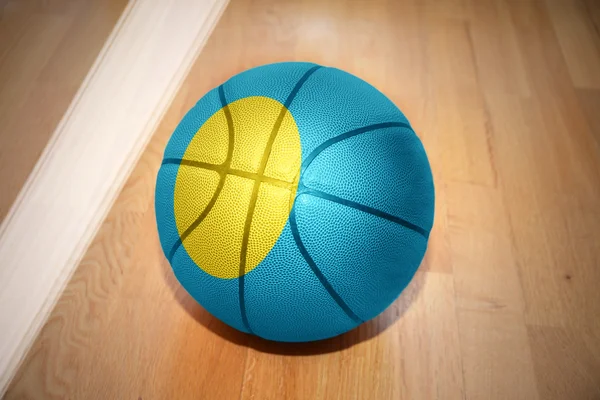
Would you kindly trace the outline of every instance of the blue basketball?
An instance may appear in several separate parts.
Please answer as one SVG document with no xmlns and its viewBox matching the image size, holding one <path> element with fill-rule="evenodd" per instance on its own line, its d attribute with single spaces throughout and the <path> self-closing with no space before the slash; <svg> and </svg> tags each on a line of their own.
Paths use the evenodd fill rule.
<svg viewBox="0 0 600 400">
<path fill-rule="evenodd" d="M 393 302 L 412 279 L 425 253 L 434 215 L 434 191 L 432 175 L 424 148 L 403 113 L 383 94 L 364 81 L 341 70 L 309 63 L 289 62 L 262 66 L 242 72 L 206 94 L 184 117 L 168 143 L 157 179 L 155 198 L 157 224 L 162 248 L 179 282 L 208 312 L 236 329 L 271 340 L 291 342 L 311 341 L 337 336 L 377 316 Z"/>
</svg>

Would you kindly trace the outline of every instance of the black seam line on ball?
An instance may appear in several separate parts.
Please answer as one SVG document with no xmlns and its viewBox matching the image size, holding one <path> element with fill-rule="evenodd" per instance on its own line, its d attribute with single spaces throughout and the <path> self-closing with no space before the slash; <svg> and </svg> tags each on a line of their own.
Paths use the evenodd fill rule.
<svg viewBox="0 0 600 400">
<path fill-rule="evenodd" d="M 239 298 L 242 321 L 247 330 L 251 333 L 253 333 L 249 325 L 246 311 L 245 300 L 245 274 L 247 259 L 247 251 L 253 214 L 255 210 L 257 200 L 261 182 L 261 179 L 255 180 L 245 222 L 240 254 L 239 277 Z M 306 81 L 317 69 L 321 68 L 321 66 L 315 66 L 304 73 L 288 96 L 281 110 L 273 127 L 266 145 L 257 174 L 262 179 L 270 156 L 273 145 L 283 120 L 293 100 L 302 86 Z"/>
<path fill-rule="evenodd" d="M 305 194 L 321 198 L 359 210 L 390 221 L 405 227 L 421 235 L 426 239 L 428 239 L 429 233 L 424 229 L 408 221 L 393 215 L 371 207 L 358 203 L 338 197 L 322 191 L 307 188 L 305 187 L 298 191 L 297 197 L 301 195 Z"/>
<path fill-rule="evenodd" d="M 359 324 L 364 321 L 356 315 L 336 291 L 313 260 L 301 239 L 297 225 L 295 213 L 295 207 L 293 207 L 289 219 L 291 231 L 295 242 L 301 254 L 311 269 L 322 285 L 337 304 L 347 315 L 351 319 L 356 323 Z"/>
<path fill-rule="evenodd" d="M 314 159 L 324 150 L 334 144 L 357 135 L 370 132 L 372 131 L 386 128 L 397 127 L 408 129 L 414 133 L 414 132 L 409 124 L 400 122 L 388 122 L 384 123 L 381 123 L 370 125 L 343 133 L 339 135 L 327 140 L 313 150 L 307 157 L 302 164 L 301 168 L 302 174 Z"/>
<path fill-rule="evenodd" d="M 170 263 L 176 252 L 186 238 L 197 228 L 210 212 L 215 204 L 224 186 L 226 178 L 226 174 L 220 174 L 220 177 L 218 185 L 208 204 L 202 212 L 186 230 L 181 234 L 169 253 L 168 259 Z M 220 100 L 227 120 L 229 135 L 228 151 L 226 159 L 221 167 L 225 169 L 228 169 L 231 163 L 234 145 L 234 128 L 231 113 L 226 100 L 224 92 L 223 85 L 220 85 L 218 89 Z M 170 160 L 169 158 L 164 161 Z"/>
<path fill-rule="evenodd" d="M 276 186 L 292 190 L 294 182 L 290 182 L 285 180 L 274 178 L 264 175 L 260 176 L 256 173 L 233 169 L 224 169 L 222 165 L 218 164 L 212 164 L 198 161 L 183 159 L 169 158 L 164 160 L 162 164 L 171 164 L 187 166 L 214 171 L 223 174 L 233 175 L 252 180 L 258 180 Z"/>
</svg>

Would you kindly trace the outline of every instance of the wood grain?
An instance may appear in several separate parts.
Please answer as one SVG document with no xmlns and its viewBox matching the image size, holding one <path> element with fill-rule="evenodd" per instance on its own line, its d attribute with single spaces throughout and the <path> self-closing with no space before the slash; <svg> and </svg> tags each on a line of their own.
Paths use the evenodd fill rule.
<svg viewBox="0 0 600 400">
<path fill-rule="evenodd" d="M 5 398 L 140 399 L 600 399 L 600 252 L 600 154 L 598 114 L 598 9 L 594 2 L 579 0 L 534 0 L 320 1 L 233 0 L 179 93 L 11 385 Z M 437 197 L 435 227 L 422 268 L 400 298 L 379 317 L 342 336 L 318 343 L 289 345 L 273 343 L 239 333 L 215 319 L 194 302 L 177 283 L 159 247 L 154 218 L 153 190 L 163 148 L 182 115 L 207 91 L 238 72 L 253 66 L 282 60 L 308 60 L 342 68 L 375 84 L 405 111 L 425 145 L 433 168 Z"/>
<path fill-rule="evenodd" d="M 56 127 L 72 100 L 126 5 L 127 0 L 93 1 L 14 1 L 0 2 L 0 103 L 0 124 L 2 128 L 0 135 L 0 222 L 4 219 Z"/>
</svg>

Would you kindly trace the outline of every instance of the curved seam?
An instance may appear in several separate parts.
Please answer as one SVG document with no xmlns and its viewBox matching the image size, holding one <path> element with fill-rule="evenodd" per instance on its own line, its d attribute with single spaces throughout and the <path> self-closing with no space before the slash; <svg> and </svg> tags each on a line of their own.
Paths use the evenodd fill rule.
<svg viewBox="0 0 600 400">
<path fill-rule="evenodd" d="M 304 194 L 317 197 L 353 208 L 366 213 L 382 218 L 394 223 L 398 224 L 419 234 L 428 240 L 429 233 L 428 231 L 404 219 L 374 208 L 362 204 L 338 197 L 322 191 L 308 188 L 305 185 L 300 192 L 300 189 L 297 197 Z"/>
<path fill-rule="evenodd" d="M 203 211 L 185 231 L 181 234 L 169 253 L 168 259 L 170 263 L 176 252 L 183 242 L 200 224 L 206 217 L 211 210 L 215 203 L 220 193 L 223 188 L 226 175 L 221 174 L 219 182 L 217 187 L 214 193 L 206 207 Z"/>
<path fill-rule="evenodd" d="M 240 255 L 238 297 L 239 295 L 240 310 L 243 324 L 250 333 L 254 333 L 250 327 L 247 316 L 245 302 L 245 274 L 247 258 L 247 250 L 253 214 L 255 210 L 258 194 L 260 188 L 261 180 L 255 180 L 246 218 L 245 222 Z M 322 66 L 315 65 L 303 74 L 290 93 L 282 107 L 275 123 L 273 127 L 265 148 L 257 174 L 259 177 L 263 177 L 270 156 L 273 145 L 283 120 L 293 100 L 308 78 L 317 70 Z"/>
<path fill-rule="evenodd" d="M 244 229 L 241 246 L 240 255 L 238 286 L 238 294 L 240 306 L 240 310 L 243 324 L 250 333 L 253 333 L 252 329 L 250 328 L 245 305 L 245 273 L 247 258 L 247 250 L 252 219 L 256 204 L 260 185 L 255 180 L 244 226 Z"/>
<path fill-rule="evenodd" d="M 409 124 L 400 122 L 388 122 L 382 123 L 374 124 L 352 130 L 341 134 L 327 140 L 315 148 L 307 157 L 302 164 L 301 169 L 301 176 L 315 158 L 322 152 L 329 147 L 334 144 L 357 135 L 370 132 L 376 130 L 394 127 L 399 127 L 407 129 L 414 133 L 414 132 Z"/>
<path fill-rule="evenodd" d="M 203 211 L 185 231 L 181 236 L 180 234 L 177 241 L 173 246 L 168 257 L 170 263 L 176 252 L 186 238 L 197 228 L 210 212 L 214 206 L 218 197 L 224 186 L 227 174 L 223 173 L 219 173 L 220 177 L 218 185 L 211 199 Z M 233 153 L 234 141 L 234 130 L 231 112 L 226 101 L 224 93 L 223 85 L 220 85 L 218 89 L 220 99 L 227 121 L 229 133 L 229 137 L 228 150 L 226 159 L 222 165 L 224 169 L 227 169 L 231 163 Z"/>
<path fill-rule="evenodd" d="M 346 314 L 351 319 L 358 324 L 364 322 L 361 318 L 357 316 L 336 291 L 313 260 L 301 239 L 297 225 L 295 213 L 295 205 L 290 214 L 290 226 L 295 243 L 301 254 L 321 284 L 338 305 Z"/>
<path fill-rule="evenodd" d="M 427 238 L 428 234 L 425 230 L 407 221 L 376 209 L 330 195 L 324 192 L 316 191 L 306 188 L 303 183 L 303 177 L 304 173 L 313 160 L 326 149 L 334 144 L 357 135 L 391 127 L 398 127 L 408 129 L 414 134 L 414 132 L 409 124 L 401 122 L 387 122 L 383 123 L 374 124 L 352 130 L 329 139 L 318 146 L 310 153 L 304 161 L 301 166 L 298 191 L 295 197 L 296 199 L 302 194 L 310 194 L 343 204 L 368 213 L 374 215 L 384 218 L 413 230 Z M 289 217 L 291 232 L 297 247 L 305 260 L 323 286 L 338 305 L 353 321 L 359 324 L 363 322 L 350 308 L 336 291 L 313 260 L 301 239 L 297 225 L 294 203 Z"/>
</svg>

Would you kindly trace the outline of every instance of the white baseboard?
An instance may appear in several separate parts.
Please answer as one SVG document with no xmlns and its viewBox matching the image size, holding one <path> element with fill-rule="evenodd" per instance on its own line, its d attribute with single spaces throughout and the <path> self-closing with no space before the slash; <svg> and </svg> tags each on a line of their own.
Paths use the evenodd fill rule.
<svg viewBox="0 0 600 400">
<path fill-rule="evenodd" d="M 4 391 L 90 243 L 125 181 L 227 4 L 227 0 L 138 0 L 128 5 L 31 174 L 6 218 L 0 227 L 0 398 Z"/>
</svg>

